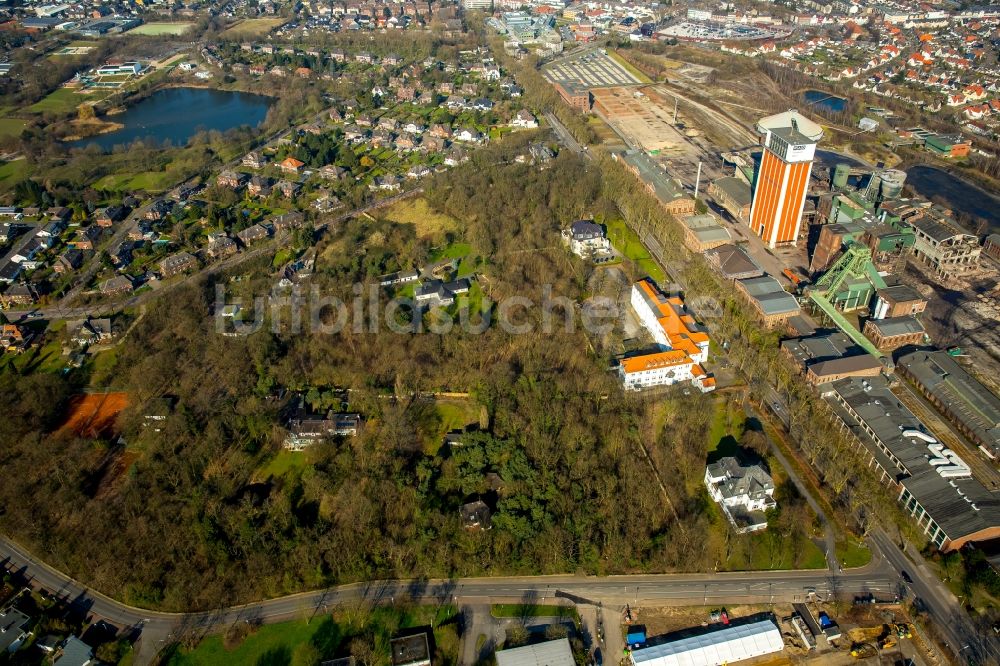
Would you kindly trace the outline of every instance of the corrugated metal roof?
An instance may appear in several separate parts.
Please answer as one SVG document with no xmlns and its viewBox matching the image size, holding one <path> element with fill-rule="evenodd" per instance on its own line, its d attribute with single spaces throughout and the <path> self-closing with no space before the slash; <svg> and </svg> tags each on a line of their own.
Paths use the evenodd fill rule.
<svg viewBox="0 0 1000 666">
<path fill-rule="evenodd" d="M 567 637 L 534 645 L 496 651 L 497 666 L 576 666 Z"/>
<path fill-rule="evenodd" d="M 763 620 L 758 622 L 734 626 L 636 650 L 632 654 L 632 664 L 647 666 L 717 666 L 783 650 L 784 646 L 780 631 L 771 620 Z"/>
</svg>

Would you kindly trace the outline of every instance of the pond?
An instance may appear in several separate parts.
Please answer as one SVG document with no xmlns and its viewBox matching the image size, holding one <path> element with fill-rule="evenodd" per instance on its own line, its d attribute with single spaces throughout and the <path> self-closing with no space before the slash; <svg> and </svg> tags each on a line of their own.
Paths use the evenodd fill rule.
<svg viewBox="0 0 1000 666">
<path fill-rule="evenodd" d="M 257 127 L 264 120 L 269 109 L 275 100 L 267 96 L 247 93 L 194 88 L 171 88 L 158 91 L 109 119 L 123 124 L 124 128 L 105 134 L 86 138 L 69 143 L 76 148 L 96 144 L 107 151 L 119 144 L 129 144 L 137 139 L 161 143 L 168 141 L 175 145 L 183 145 L 198 132 L 204 130 L 224 131 L 243 126 Z"/>
<path fill-rule="evenodd" d="M 907 169 L 906 183 L 922 196 L 929 199 L 939 198 L 953 210 L 986 220 L 992 233 L 1000 232 L 1000 197 L 993 194 L 974 184 L 940 169 L 927 165 L 918 165 Z"/>
<path fill-rule="evenodd" d="M 815 108 L 822 108 L 832 112 L 841 112 L 845 110 L 848 102 L 843 98 L 832 95 L 827 92 L 816 90 L 806 90 L 803 95 L 804 99 L 809 106 Z"/>
</svg>

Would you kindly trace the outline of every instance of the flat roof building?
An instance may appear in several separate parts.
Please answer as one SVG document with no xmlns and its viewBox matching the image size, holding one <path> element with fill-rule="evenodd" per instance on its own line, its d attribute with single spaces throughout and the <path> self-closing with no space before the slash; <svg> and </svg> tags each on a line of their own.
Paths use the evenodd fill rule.
<svg viewBox="0 0 1000 666">
<path fill-rule="evenodd" d="M 689 216 L 681 219 L 683 225 L 685 237 L 685 244 L 691 251 L 700 253 L 729 243 L 732 239 L 728 230 L 722 226 L 714 215 L 707 213 L 705 214 Z"/>
<path fill-rule="evenodd" d="M 776 279 L 768 275 L 735 281 L 736 287 L 756 310 L 759 316 L 768 327 L 779 324 L 800 313 L 801 309 L 795 297 L 784 290 Z"/>
<path fill-rule="evenodd" d="M 900 357 L 897 367 L 901 374 L 913 381 L 923 395 L 939 409 L 959 430 L 992 459 L 1000 458 L 1000 399 L 967 371 L 953 358 L 944 351 L 927 352 L 919 351 Z"/>
<path fill-rule="evenodd" d="M 789 339 L 781 343 L 782 350 L 798 363 L 810 384 L 817 385 L 849 377 L 870 377 L 879 375 L 883 369 L 882 363 L 876 358 L 857 345 L 843 332 L 837 331 L 829 334 Z"/>
<path fill-rule="evenodd" d="M 564 638 L 521 647 L 496 651 L 496 658 L 497 666 L 576 666 L 568 638 Z"/>
<path fill-rule="evenodd" d="M 892 351 L 908 345 L 918 345 L 925 344 L 928 340 L 924 327 L 919 320 L 912 316 L 901 316 L 881 319 L 870 319 L 864 324 L 863 334 L 870 339 L 879 350 L 886 352 Z"/>
<path fill-rule="evenodd" d="M 955 550 L 970 542 L 982 541 L 1000 537 L 1000 495 L 987 489 L 972 476 L 970 468 L 958 455 L 937 441 L 922 422 L 898 400 L 883 377 L 842 379 L 825 385 L 822 396 L 841 420 L 842 429 L 853 436 L 856 450 L 863 451 L 868 459 L 868 464 L 932 543 L 943 551 Z"/>
</svg>

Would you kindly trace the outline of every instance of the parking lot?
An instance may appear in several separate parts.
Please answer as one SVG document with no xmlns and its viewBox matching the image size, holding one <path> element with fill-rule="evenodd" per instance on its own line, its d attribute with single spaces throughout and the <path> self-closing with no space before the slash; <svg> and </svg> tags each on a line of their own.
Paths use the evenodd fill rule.
<svg viewBox="0 0 1000 666">
<path fill-rule="evenodd" d="M 546 67 L 543 71 L 544 75 L 550 82 L 564 85 L 569 84 L 573 86 L 591 88 L 639 85 L 643 83 L 627 70 L 602 51 L 598 50 L 589 52 L 577 58 L 562 60 Z"/>
</svg>

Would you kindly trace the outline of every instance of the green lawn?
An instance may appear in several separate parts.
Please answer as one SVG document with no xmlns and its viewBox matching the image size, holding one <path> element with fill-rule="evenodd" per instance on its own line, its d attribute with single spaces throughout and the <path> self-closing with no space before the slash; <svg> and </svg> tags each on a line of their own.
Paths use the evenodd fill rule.
<svg viewBox="0 0 1000 666">
<path fill-rule="evenodd" d="M 638 69 L 629 63 L 614 50 L 609 50 L 608 53 L 609 57 L 625 69 L 631 74 L 637 78 L 640 82 L 648 84 L 653 82 L 650 78 Z"/>
<path fill-rule="evenodd" d="M 99 179 L 94 186 L 99 189 L 115 191 L 132 191 L 136 190 L 157 191 L 165 190 L 172 185 L 177 176 L 171 175 L 169 171 L 162 172 L 142 172 L 135 174 L 112 174 Z"/>
<path fill-rule="evenodd" d="M 117 360 L 117 346 L 101 352 L 91 357 L 90 364 L 90 368 L 91 372 L 90 381 L 91 386 L 108 386 L 116 377 L 113 373 Z"/>
<path fill-rule="evenodd" d="M 19 136 L 25 127 L 25 121 L 19 119 L 9 118 L 0 118 L 0 136 Z"/>
<path fill-rule="evenodd" d="M 646 249 L 635 232 L 628 228 L 624 221 L 620 219 L 615 219 L 606 222 L 608 237 L 614 247 L 627 258 L 635 262 L 640 269 L 654 279 L 658 283 L 663 285 L 666 281 L 666 275 Z"/>
<path fill-rule="evenodd" d="M 572 618 L 577 618 L 576 610 L 573 606 L 532 604 L 493 604 L 491 608 L 492 617 L 503 618 L 549 617 Z"/>
<path fill-rule="evenodd" d="M 445 432 L 462 428 L 468 424 L 479 422 L 479 406 L 470 400 L 448 399 L 441 399 L 436 402 L 436 408 L 441 419 L 442 425 Z"/>
<path fill-rule="evenodd" d="M 165 35 L 180 35 L 188 31 L 195 24 L 190 22 L 151 22 L 139 26 L 130 31 L 129 34 L 138 35 L 158 36 Z"/>
<path fill-rule="evenodd" d="M 263 37 L 273 30 L 287 22 L 287 19 L 277 18 L 257 18 L 245 20 L 231 27 L 222 33 L 221 37 L 225 39 L 233 39 L 255 37 Z"/>
<path fill-rule="evenodd" d="M 258 476 L 263 479 L 284 477 L 291 472 L 303 469 L 307 466 L 306 453 L 301 451 L 293 451 L 282 449 L 263 467 L 259 471 Z"/>
<path fill-rule="evenodd" d="M 9 162 L 0 162 L 0 188 L 6 189 L 11 187 L 28 176 L 30 169 L 27 160 L 23 159 L 19 159 Z"/>
<path fill-rule="evenodd" d="M 436 248 L 431 252 L 430 261 L 434 262 L 446 259 L 460 259 L 472 253 L 472 247 L 469 243 L 456 242 L 448 245 L 442 248 Z"/>
<path fill-rule="evenodd" d="M 78 94 L 75 88 L 59 88 L 40 101 L 26 108 L 26 110 L 32 113 L 42 113 L 49 112 L 61 114 L 69 113 L 75 111 L 81 104 L 94 98 L 94 94 Z"/>
<path fill-rule="evenodd" d="M 836 555 L 838 560 L 844 568 L 852 568 L 861 567 L 867 565 L 871 560 L 872 555 L 869 549 L 863 543 L 851 537 L 836 542 Z"/>
<path fill-rule="evenodd" d="M 226 648 L 222 636 L 216 635 L 205 638 L 192 650 L 177 648 L 165 662 L 170 666 L 236 666 L 268 664 L 316 663 L 312 660 L 293 659 L 293 655 L 304 645 L 311 645 L 321 660 L 347 655 L 351 639 L 366 634 L 374 648 L 373 664 L 390 664 L 389 639 L 403 629 L 432 625 L 437 650 L 435 663 L 454 664 L 458 658 L 457 610 L 451 606 L 414 606 L 404 608 L 396 607 L 365 608 L 338 610 L 332 615 L 318 614 L 312 618 L 262 626 L 231 649 Z M 303 609 L 303 617 L 311 615 L 312 609 Z"/>
</svg>

